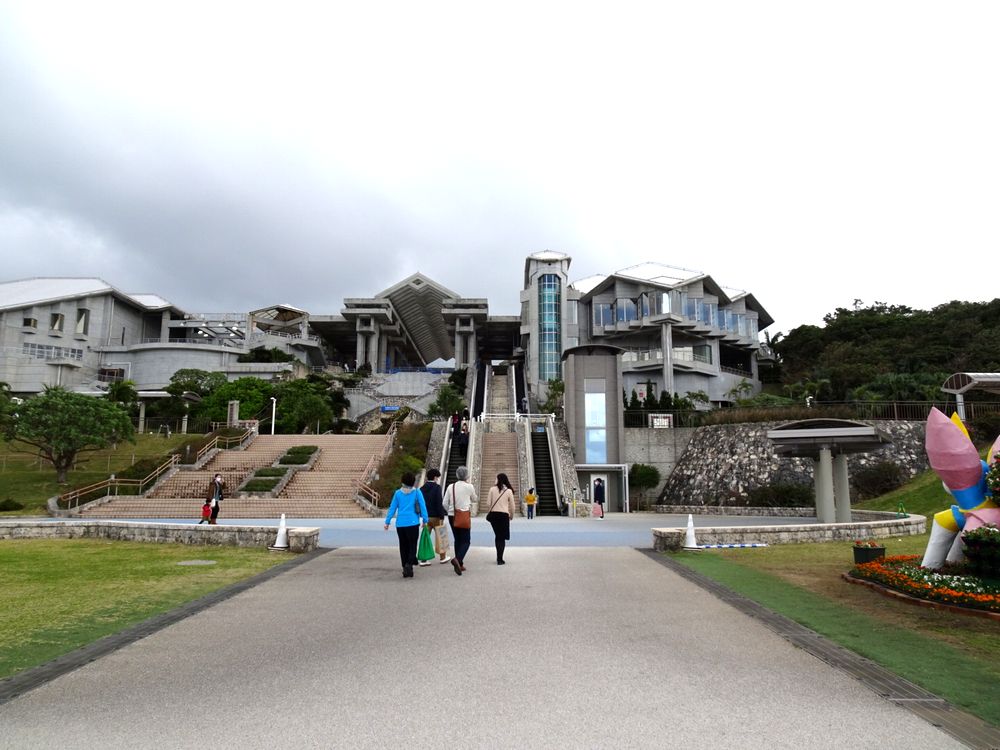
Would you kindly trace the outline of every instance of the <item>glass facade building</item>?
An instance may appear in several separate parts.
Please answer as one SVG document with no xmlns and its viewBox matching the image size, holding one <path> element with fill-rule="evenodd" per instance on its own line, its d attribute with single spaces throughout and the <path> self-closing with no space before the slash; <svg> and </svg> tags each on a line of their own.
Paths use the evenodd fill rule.
<svg viewBox="0 0 1000 750">
<path fill-rule="evenodd" d="M 539 301 L 539 378 L 542 382 L 561 378 L 561 356 L 562 352 L 561 339 L 561 287 L 560 276 L 553 274 L 545 274 L 540 277 L 538 287 Z"/>
</svg>

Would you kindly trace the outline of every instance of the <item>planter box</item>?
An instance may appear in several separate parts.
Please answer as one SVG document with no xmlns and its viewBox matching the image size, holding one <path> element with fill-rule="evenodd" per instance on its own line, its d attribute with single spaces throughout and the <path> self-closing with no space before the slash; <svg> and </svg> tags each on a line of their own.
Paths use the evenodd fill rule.
<svg viewBox="0 0 1000 750">
<path fill-rule="evenodd" d="M 853 546 L 854 560 L 855 565 L 871 562 L 877 559 L 885 557 L 885 547 L 863 547 Z"/>
</svg>

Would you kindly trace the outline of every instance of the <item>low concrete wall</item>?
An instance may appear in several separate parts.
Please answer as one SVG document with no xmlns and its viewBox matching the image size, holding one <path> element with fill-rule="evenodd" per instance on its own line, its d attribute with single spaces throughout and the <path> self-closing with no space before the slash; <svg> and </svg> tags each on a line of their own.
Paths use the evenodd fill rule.
<svg viewBox="0 0 1000 750">
<path fill-rule="evenodd" d="M 137 542 L 172 543 L 196 545 L 227 545 L 245 547 L 267 547 L 275 542 L 278 527 L 150 523 L 94 520 L 81 522 L 71 521 L 0 521 L 0 540 L 46 538 L 93 538 Z M 317 549 L 320 529 L 316 527 L 287 527 L 290 552 L 307 552 Z"/>
<path fill-rule="evenodd" d="M 782 544 L 835 541 L 844 541 L 873 538 L 877 539 L 920 534 L 926 532 L 926 517 L 918 515 L 909 515 L 899 519 L 894 513 L 884 513 L 876 511 L 853 511 L 851 523 L 781 525 L 765 526 L 733 526 L 699 527 L 695 529 L 698 544 L 743 544 L 757 542 L 771 544 Z M 658 551 L 677 550 L 683 547 L 686 528 L 682 527 L 652 528 L 654 550 Z"/>
</svg>

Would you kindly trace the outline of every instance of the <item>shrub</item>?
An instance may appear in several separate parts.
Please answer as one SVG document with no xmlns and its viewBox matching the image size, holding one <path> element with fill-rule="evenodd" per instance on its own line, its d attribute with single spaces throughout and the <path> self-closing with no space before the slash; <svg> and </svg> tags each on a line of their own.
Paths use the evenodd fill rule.
<svg viewBox="0 0 1000 750">
<path fill-rule="evenodd" d="M 433 426 L 431 422 L 401 425 L 396 434 L 396 442 L 394 450 L 386 458 L 379 467 L 379 478 L 372 486 L 380 495 L 379 502 L 382 507 L 387 507 L 395 490 L 400 486 L 402 475 L 408 471 L 418 474 L 424 468 L 430 436 Z"/>
<path fill-rule="evenodd" d="M 21 503 L 10 498 L 7 498 L 0 502 L 0 511 L 13 511 L 22 510 L 25 506 Z"/>
<path fill-rule="evenodd" d="M 271 492 L 277 485 L 280 480 L 276 479 L 252 479 L 243 486 L 242 491 L 247 492 Z"/>
<path fill-rule="evenodd" d="M 279 464 L 286 465 L 303 465 L 309 462 L 310 458 L 310 455 L 302 454 L 295 454 L 287 453 L 279 459 Z"/>
<path fill-rule="evenodd" d="M 265 467 L 256 470 L 254 474 L 255 477 L 283 477 L 287 471 L 287 469 L 276 467 Z"/>
<path fill-rule="evenodd" d="M 976 444 L 987 444 L 992 442 L 1000 433 L 1000 412 L 982 414 L 971 420 L 968 425 L 971 436 Z"/>
<path fill-rule="evenodd" d="M 814 505 L 814 490 L 811 485 L 793 484 L 774 484 L 753 489 L 748 494 L 748 505 L 762 507 L 808 507 Z"/>
<path fill-rule="evenodd" d="M 293 446 L 286 451 L 286 455 L 310 455 L 314 453 L 318 450 L 317 446 L 307 446 Z"/>
<path fill-rule="evenodd" d="M 852 483 L 856 490 L 858 499 L 861 500 L 880 496 L 901 486 L 905 482 L 904 470 L 898 465 L 890 461 L 882 461 L 856 471 L 851 476 Z"/>
</svg>

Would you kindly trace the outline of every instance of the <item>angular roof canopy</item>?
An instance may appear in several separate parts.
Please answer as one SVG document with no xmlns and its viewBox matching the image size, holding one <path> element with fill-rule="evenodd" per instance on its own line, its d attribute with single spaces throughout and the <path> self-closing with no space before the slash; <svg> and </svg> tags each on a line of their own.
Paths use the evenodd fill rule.
<svg viewBox="0 0 1000 750">
<path fill-rule="evenodd" d="M 992 393 L 1000 394 L 1000 373 L 962 373 L 951 374 L 940 389 L 945 393 L 962 394 L 970 390 L 980 390 Z"/>
<path fill-rule="evenodd" d="M 892 442 L 889 438 L 872 425 L 850 420 L 820 418 L 803 420 L 787 423 L 767 432 L 767 438 L 774 444 L 776 453 L 783 456 L 818 458 L 821 449 L 828 448 L 834 455 L 870 452 Z"/>
</svg>

